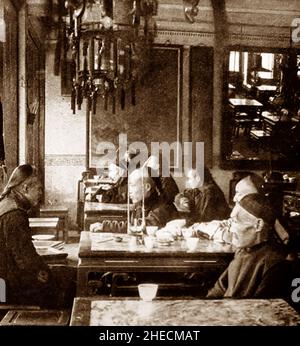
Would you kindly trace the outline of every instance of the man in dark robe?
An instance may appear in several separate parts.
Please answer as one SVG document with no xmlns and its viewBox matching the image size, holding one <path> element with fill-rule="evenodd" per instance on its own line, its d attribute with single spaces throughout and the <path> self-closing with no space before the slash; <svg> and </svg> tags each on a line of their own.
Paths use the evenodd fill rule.
<svg viewBox="0 0 300 346">
<path fill-rule="evenodd" d="M 237 249 L 234 258 L 231 262 L 228 267 L 219 278 L 212 289 L 208 293 L 207 298 L 266 298 L 283 297 L 286 293 L 284 285 L 277 285 L 276 282 L 280 281 L 280 271 L 275 269 L 280 267 L 285 262 L 286 254 L 283 247 L 274 241 L 274 231 L 273 227 L 276 215 L 265 197 L 256 193 L 245 196 L 234 208 L 231 215 L 233 221 L 230 230 L 233 234 L 232 243 Z"/>
<path fill-rule="evenodd" d="M 67 305 L 68 295 L 72 290 L 70 283 L 73 274 L 68 269 L 53 273 L 41 257 L 36 251 L 31 238 L 31 230 L 29 226 L 28 213 L 29 210 L 38 206 L 41 201 L 42 195 L 42 186 L 34 172 L 33 166 L 27 165 L 21 165 L 14 170 L 0 198 L 0 277 L 5 280 L 7 293 L 7 303 L 13 304 L 36 305 L 48 307 L 62 307 Z"/>
<path fill-rule="evenodd" d="M 175 217 L 177 211 L 173 203 L 167 203 L 163 197 L 158 195 L 155 184 L 154 180 L 150 177 L 147 169 L 137 169 L 130 174 L 128 179 L 129 189 L 129 196 L 134 206 L 132 214 L 132 218 L 137 220 L 142 221 L 143 213 L 142 214 L 143 202 L 144 198 L 145 217 L 146 225 L 152 225 L 160 227 L 164 227 L 168 221 L 169 221 Z"/>
</svg>

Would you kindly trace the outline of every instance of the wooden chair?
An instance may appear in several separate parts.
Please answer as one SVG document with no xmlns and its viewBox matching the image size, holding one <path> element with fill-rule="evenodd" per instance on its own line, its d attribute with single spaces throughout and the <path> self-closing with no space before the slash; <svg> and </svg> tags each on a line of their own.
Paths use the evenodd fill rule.
<svg viewBox="0 0 300 346">
<path fill-rule="evenodd" d="M 243 112 L 238 112 L 234 115 L 233 126 L 233 136 L 238 138 L 240 130 L 244 130 L 244 134 L 250 133 L 248 132 L 250 131 L 253 121 L 252 119 L 247 113 Z"/>
<path fill-rule="evenodd" d="M 254 128 L 250 130 L 249 135 L 251 141 L 254 146 L 255 150 L 257 151 L 260 149 L 266 149 L 266 148 L 270 149 L 272 131 L 272 127 L 267 124 L 261 128 L 258 129 L 253 127 Z"/>
</svg>

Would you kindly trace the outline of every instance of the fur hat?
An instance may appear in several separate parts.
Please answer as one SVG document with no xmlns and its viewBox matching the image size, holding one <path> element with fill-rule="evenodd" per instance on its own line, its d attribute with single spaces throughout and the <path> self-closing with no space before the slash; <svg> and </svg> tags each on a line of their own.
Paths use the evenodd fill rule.
<svg viewBox="0 0 300 346">
<path fill-rule="evenodd" d="M 276 217 L 276 215 L 268 200 L 262 194 L 256 193 L 252 193 L 254 194 L 245 195 L 247 196 L 243 197 L 239 203 L 240 206 L 254 216 L 261 219 L 266 223 L 270 225 L 273 225 L 275 221 Z"/>
</svg>

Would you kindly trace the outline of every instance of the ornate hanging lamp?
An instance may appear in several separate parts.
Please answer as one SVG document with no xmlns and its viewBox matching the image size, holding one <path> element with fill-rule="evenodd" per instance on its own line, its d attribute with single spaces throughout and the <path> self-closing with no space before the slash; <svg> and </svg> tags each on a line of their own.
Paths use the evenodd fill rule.
<svg viewBox="0 0 300 346">
<path fill-rule="evenodd" d="M 117 1 L 109 0 L 70 0 L 65 3 L 68 13 L 64 18 L 65 22 L 65 35 L 66 39 L 65 54 L 72 63 L 72 73 L 73 81 L 71 101 L 71 107 L 74 113 L 81 108 L 83 100 L 87 99 L 87 110 L 95 113 L 98 101 L 102 99 L 104 108 L 111 107 L 113 113 L 116 109 L 116 103 L 119 98 L 122 110 L 125 108 L 126 92 L 131 94 L 131 103 L 135 105 L 135 88 L 138 81 L 146 71 L 148 53 L 155 33 L 155 24 L 153 17 L 157 12 L 157 1 L 140 0 L 136 1 L 128 0 Z"/>
</svg>

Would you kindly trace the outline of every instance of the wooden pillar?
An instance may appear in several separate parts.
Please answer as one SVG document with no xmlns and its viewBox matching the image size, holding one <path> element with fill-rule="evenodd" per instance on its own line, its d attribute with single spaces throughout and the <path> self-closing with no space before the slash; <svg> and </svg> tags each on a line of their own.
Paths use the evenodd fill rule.
<svg viewBox="0 0 300 346">
<path fill-rule="evenodd" d="M 87 171 L 90 167 L 90 149 L 91 151 L 90 144 L 91 126 L 91 113 L 89 109 L 90 108 L 86 106 L 86 169 Z"/>
<path fill-rule="evenodd" d="M 184 46 L 183 52 L 182 65 L 182 142 L 190 141 L 191 139 L 190 116 L 190 46 Z"/>
<path fill-rule="evenodd" d="M 8 173 L 9 175 L 18 164 L 18 94 L 17 90 L 18 72 L 18 15 L 14 6 L 9 1 L 5 1 L 1 5 L 6 5 L 3 10 L 5 25 L 5 41 L 3 44 L 3 94 L 1 98 L 3 106 L 3 133 L 4 131 L 5 159 L 6 165 L 8 169 Z"/>
<path fill-rule="evenodd" d="M 228 44 L 228 23 L 226 15 L 226 11 L 225 0 L 216 0 L 212 2 L 215 30 L 214 51 L 214 75 L 213 79 L 214 91 L 213 105 L 214 109 L 213 122 L 213 165 L 217 166 L 220 164 L 222 140 L 223 105 L 224 91 L 223 81 L 224 73 L 224 55 L 226 52 L 226 47 Z"/>
</svg>

